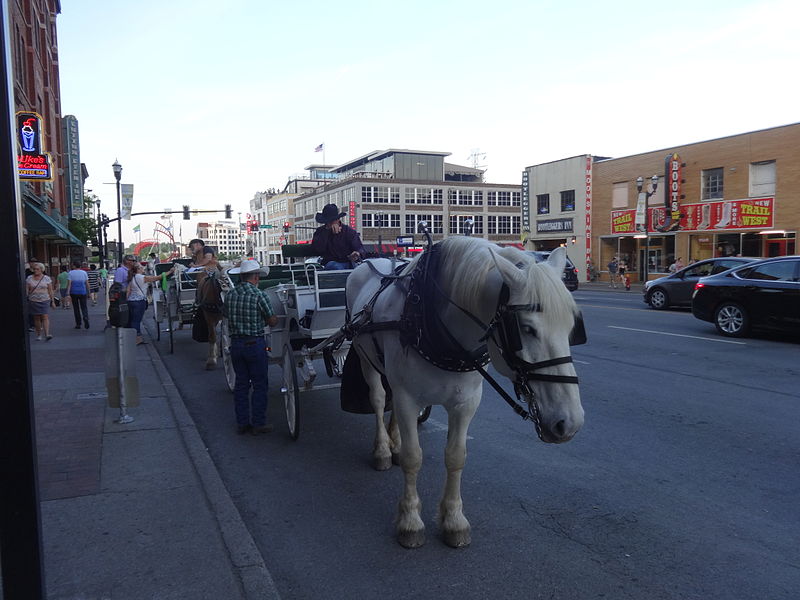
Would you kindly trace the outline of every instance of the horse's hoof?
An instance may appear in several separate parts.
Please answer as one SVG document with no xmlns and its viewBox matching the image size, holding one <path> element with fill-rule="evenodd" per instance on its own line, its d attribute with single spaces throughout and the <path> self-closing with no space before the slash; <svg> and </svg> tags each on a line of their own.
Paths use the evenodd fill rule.
<svg viewBox="0 0 800 600">
<path fill-rule="evenodd" d="M 419 529 L 421 530 L 407 531 L 397 531 L 397 540 L 399 544 L 405 548 L 411 549 L 420 547 L 424 545 L 426 540 L 425 529 Z"/>
<path fill-rule="evenodd" d="M 400 457 L 399 453 L 395 452 L 393 452 L 391 456 L 391 461 L 393 465 L 399 465 L 400 463 Z"/>
<path fill-rule="evenodd" d="M 445 544 L 453 548 L 459 548 L 469 546 L 471 542 L 471 533 L 469 528 L 465 530 L 455 531 L 443 531 L 443 540 Z"/>
<path fill-rule="evenodd" d="M 216 367 L 216 363 L 206 363 L 205 368 L 207 370 L 214 370 Z"/>
<path fill-rule="evenodd" d="M 385 471 L 391 468 L 393 463 L 392 458 L 383 456 L 385 457 L 373 457 L 372 462 L 373 468 L 377 471 Z"/>
</svg>

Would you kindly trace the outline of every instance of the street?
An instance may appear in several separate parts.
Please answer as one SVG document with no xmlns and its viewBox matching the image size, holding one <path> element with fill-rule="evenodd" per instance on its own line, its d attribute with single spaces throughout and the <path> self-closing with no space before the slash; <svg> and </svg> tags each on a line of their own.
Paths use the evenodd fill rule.
<svg viewBox="0 0 800 600">
<path fill-rule="evenodd" d="M 280 391 L 280 368 L 271 366 L 269 419 L 277 431 L 260 438 L 236 435 L 231 394 L 227 390 L 221 364 L 212 372 L 203 371 L 206 346 L 192 341 L 189 329 L 175 333 L 175 354 L 169 355 L 166 334 L 156 344 L 234 501 L 284 598 L 428 598 L 668 599 L 795 598 L 800 580 L 800 521 L 797 510 L 800 408 L 798 339 L 774 336 L 734 339 L 720 337 L 712 325 L 695 319 L 688 310 L 653 311 L 643 304 L 640 294 L 579 290 L 573 294 L 584 314 L 589 343 L 572 349 L 587 420 L 573 441 L 559 446 L 540 443 L 531 425 L 517 417 L 488 385 L 471 429 L 463 486 L 464 510 L 472 525 L 472 546 L 458 551 L 445 546 L 438 537 L 434 515 L 444 481 L 443 451 L 447 416 L 439 406 L 420 430 L 425 462 L 418 482 L 429 541 L 419 550 L 405 550 L 394 541 L 393 520 L 403 481 L 398 466 L 383 474 L 372 470 L 369 463 L 374 429 L 372 416 L 346 414 L 339 409 L 338 389 L 302 393 L 300 439 L 295 443 L 288 437 Z M 154 323 L 149 310 L 144 321 L 154 339 Z"/>
</svg>

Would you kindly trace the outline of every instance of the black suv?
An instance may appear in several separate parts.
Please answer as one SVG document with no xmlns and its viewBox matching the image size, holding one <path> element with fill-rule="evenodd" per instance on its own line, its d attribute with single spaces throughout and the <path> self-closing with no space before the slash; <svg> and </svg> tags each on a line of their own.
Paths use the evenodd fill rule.
<svg viewBox="0 0 800 600">
<path fill-rule="evenodd" d="M 568 290 L 575 291 L 578 289 L 578 270 L 568 257 L 566 257 L 566 264 L 562 278 L 563 281 Z M 525 251 L 529 254 L 533 255 L 538 264 L 539 263 L 547 260 L 551 252 L 552 251 Z"/>
</svg>

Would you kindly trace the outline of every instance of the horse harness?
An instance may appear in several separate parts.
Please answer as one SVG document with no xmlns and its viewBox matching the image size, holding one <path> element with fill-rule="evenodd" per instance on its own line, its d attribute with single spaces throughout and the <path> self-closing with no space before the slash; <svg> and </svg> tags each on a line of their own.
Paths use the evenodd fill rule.
<svg viewBox="0 0 800 600">
<path fill-rule="evenodd" d="M 540 305 L 517 305 L 508 303 L 510 291 L 507 285 L 503 284 L 495 313 L 488 325 L 452 300 L 441 288 L 436 280 L 441 255 L 440 246 L 436 244 L 426 249 L 413 270 L 402 274 L 403 265 L 390 274 L 382 274 L 369 261 L 365 262 L 381 279 L 380 287 L 359 312 L 351 317 L 348 306 L 346 321 L 338 345 L 346 338 L 351 340 L 360 335 L 389 330 L 399 331 L 401 345 L 412 348 L 423 358 L 440 369 L 457 372 L 478 371 L 523 420 L 532 420 L 538 433 L 541 437 L 541 427 L 539 413 L 530 381 L 578 384 L 578 377 L 538 373 L 540 369 L 572 362 L 572 356 L 567 356 L 530 363 L 517 354 L 523 348 L 518 313 L 542 310 Z M 484 330 L 480 345 L 472 349 L 465 349 L 449 331 L 439 315 L 438 307 L 443 301 L 451 304 Z M 490 359 L 486 342 L 489 338 L 493 340 L 507 364 L 515 372 L 514 387 L 517 400 L 525 398 L 527 409 L 514 400 L 484 368 Z M 379 322 L 372 321 L 374 305 L 381 293 L 392 285 L 406 286 L 403 312 L 400 320 Z M 586 343 L 586 336 L 582 318 L 579 312 L 570 339 L 570 345 Z M 374 334 L 372 338 L 381 364 L 385 362 Z M 384 370 L 373 365 L 380 373 Z"/>
</svg>

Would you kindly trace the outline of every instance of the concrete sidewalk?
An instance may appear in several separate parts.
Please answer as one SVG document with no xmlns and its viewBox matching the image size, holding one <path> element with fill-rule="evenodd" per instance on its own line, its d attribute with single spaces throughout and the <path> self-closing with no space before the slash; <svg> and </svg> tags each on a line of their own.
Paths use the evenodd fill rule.
<svg viewBox="0 0 800 600">
<path fill-rule="evenodd" d="M 127 409 L 136 421 L 125 426 L 116 423 L 120 410 L 106 407 L 104 308 L 90 306 L 90 329 L 75 329 L 72 310 L 50 310 L 52 341 L 36 341 L 30 332 L 34 391 L 45 570 L 48 599 L 199 599 L 278 598 L 277 590 L 259 552 L 230 497 L 175 386 L 151 343 L 135 347 L 141 406 Z M 145 318 L 152 318 L 149 308 Z"/>
</svg>

